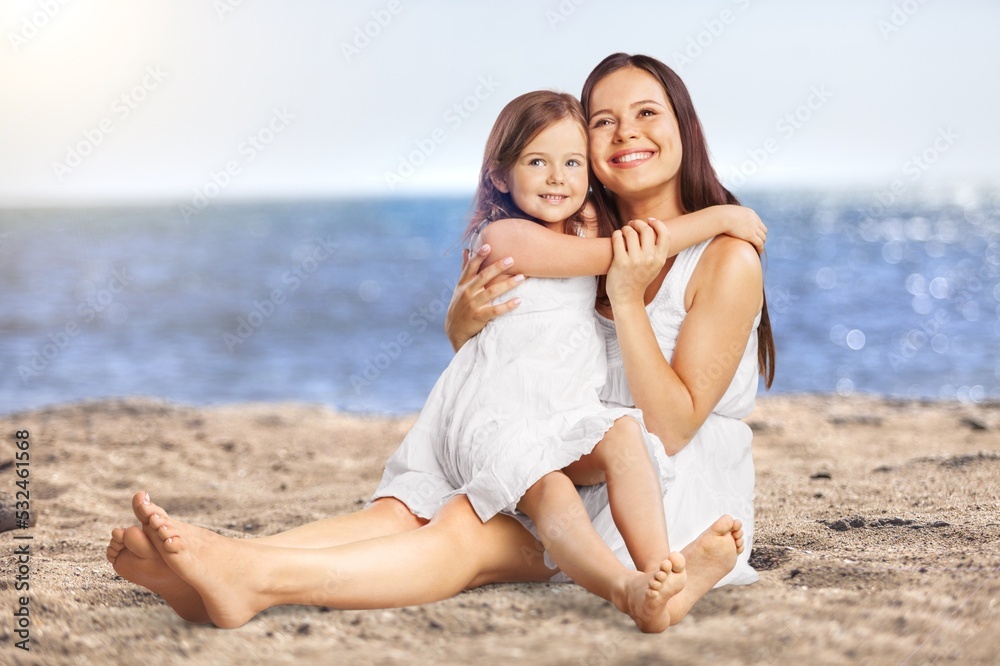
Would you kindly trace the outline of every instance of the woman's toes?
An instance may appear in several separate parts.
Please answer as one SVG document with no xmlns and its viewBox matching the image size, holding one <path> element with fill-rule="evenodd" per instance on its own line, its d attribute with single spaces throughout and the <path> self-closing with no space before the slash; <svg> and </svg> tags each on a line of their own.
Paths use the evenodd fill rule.
<svg viewBox="0 0 1000 666">
<path fill-rule="evenodd" d="M 139 491 L 133 495 L 132 504 L 133 513 L 140 522 L 145 522 L 148 518 L 149 512 L 148 510 L 150 505 L 148 493 L 144 491 Z"/>
<path fill-rule="evenodd" d="M 161 541 L 166 541 L 175 537 L 179 536 L 177 531 L 171 524 L 165 524 L 158 527 L 156 532 Z"/>
</svg>

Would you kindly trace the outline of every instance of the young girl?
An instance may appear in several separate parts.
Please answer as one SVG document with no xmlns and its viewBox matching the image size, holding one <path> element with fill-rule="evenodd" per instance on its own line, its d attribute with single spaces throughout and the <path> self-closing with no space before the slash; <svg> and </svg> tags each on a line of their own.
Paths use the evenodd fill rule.
<svg viewBox="0 0 1000 666">
<path fill-rule="evenodd" d="M 503 109 L 494 126 L 486 147 L 473 216 L 467 235 L 473 252 L 488 242 L 494 258 L 506 256 L 516 249 L 521 274 L 534 276 L 506 296 L 522 300 L 518 309 L 491 321 L 477 337 L 462 347 L 435 385 L 412 430 L 387 463 L 383 478 L 372 499 L 394 496 L 416 515 L 430 519 L 451 496 L 464 493 L 483 522 L 500 512 L 512 514 L 539 536 L 554 564 L 575 581 L 628 613 L 643 631 L 661 631 L 670 625 L 665 602 L 685 585 L 683 556 L 669 551 L 660 487 L 668 486 L 670 465 L 661 443 L 644 429 L 638 409 L 605 407 L 597 397 L 607 375 L 604 342 L 593 315 L 598 284 L 593 276 L 606 273 L 612 261 L 612 239 L 594 237 L 597 224 L 584 213 L 588 192 L 587 131 L 580 104 L 571 95 L 542 91 L 520 95 Z M 606 482 L 613 516 L 637 571 L 626 570 L 594 531 L 575 486 Z M 659 234 L 663 258 L 680 249 L 729 231 L 727 215 L 718 209 L 707 209 L 670 222 L 671 241 Z M 619 572 L 612 590 L 601 584 L 609 569 Z"/>
</svg>

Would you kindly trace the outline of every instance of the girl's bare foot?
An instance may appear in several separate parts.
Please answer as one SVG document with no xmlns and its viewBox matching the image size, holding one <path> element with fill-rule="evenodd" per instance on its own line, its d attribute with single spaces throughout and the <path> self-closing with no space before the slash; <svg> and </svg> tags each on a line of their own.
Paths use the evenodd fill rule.
<svg viewBox="0 0 1000 666">
<path fill-rule="evenodd" d="M 107 550 L 107 558 L 115 570 L 122 578 L 148 589 L 160 596 L 184 619 L 193 623 L 207 623 L 211 621 L 204 604 L 195 589 L 171 570 L 142 530 L 137 525 L 126 528 L 119 527 L 112 530 L 112 535 Z"/>
<path fill-rule="evenodd" d="M 684 588 L 686 582 L 685 557 L 680 553 L 670 553 L 669 558 L 661 563 L 660 569 L 652 574 L 638 572 L 630 574 L 622 593 L 615 598 L 615 605 L 623 612 L 629 615 L 640 630 L 646 633 L 660 633 L 674 623 L 668 610 L 668 601 L 676 595 Z"/>
<path fill-rule="evenodd" d="M 667 608 L 672 624 L 676 624 L 684 618 L 696 602 L 735 567 L 737 557 L 744 549 L 742 523 L 726 514 L 718 519 L 693 542 L 681 551 L 686 559 L 688 576 L 687 583 L 683 589 L 667 601 Z"/>
<path fill-rule="evenodd" d="M 135 511 L 143 523 L 143 530 L 169 568 L 190 585 L 200 596 L 211 622 L 222 628 L 240 627 L 265 607 L 254 590 L 258 570 L 254 562 L 254 546 L 221 536 L 208 530 L 181 522 L 168 516 L 162 508 L 150 502 L 144 493 Z"/>
</svg>

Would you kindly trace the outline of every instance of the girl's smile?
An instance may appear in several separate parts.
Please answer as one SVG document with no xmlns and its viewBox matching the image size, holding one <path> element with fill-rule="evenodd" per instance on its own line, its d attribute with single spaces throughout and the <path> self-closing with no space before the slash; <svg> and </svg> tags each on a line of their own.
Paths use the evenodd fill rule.
<svg viewBox="0 0 1000 666">
<path fill-rule="evenodd" d="M 501 192 L 509 193 L 515 204 L 523 213 L 543 222 L 550 228 L 561 230 L 562 223 L 573 215 L 583 206 L 588 189 L 587 156 L 587 138 L 579 123 L 568 118 L 554 123 L 543 130 L 527 144 L 508 174 L 502 177 L 494 175 L 494 183 Z"/>
</svg>

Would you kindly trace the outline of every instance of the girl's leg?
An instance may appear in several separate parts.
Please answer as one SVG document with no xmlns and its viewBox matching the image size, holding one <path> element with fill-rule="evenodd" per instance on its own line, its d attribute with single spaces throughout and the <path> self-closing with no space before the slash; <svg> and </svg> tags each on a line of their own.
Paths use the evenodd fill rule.
<svg viewBox="0 0 1000 666">
<path fill-rule="evenodd" d="M 537 526 L 543 545 L 563 572 L 586 589 L 613 603 L 618 609 L 631 616 L 641 630 L 648 632 L 664 631 L 672 622 L 666 603 L 683 588 L 685 581 L 684 558 L 680 553 L 668 554 L 653 572 L 630 571 L 623 566 L 593 528 L 586 510 L 572 481 L 563 472 L 553 472 L 543 477 L 524 494 L 517 508 L 531 517 Z"/>
<path fill-rule="evenodd" d="M 578 485 L 589 485 L 606 480 L 610 507 L 614 521 L 638 570 L 646 572 L 656 571 L 670 553 L 663 508 L 663 496 L 658 477 L 643 440 L 641 426 L 631 417 L 618 419 L 592 453 L 566 468 L 565 473 Z"/>
<path fill-rule="evenodd" d="M 169 567 L 199 592 L 211 621 L 222 627 L 238 627 L 262 610 L 280 604 L 306 604 L 350 609 L 395 607 L 425 603 L 450 597 L 468 587 L 500 579 L 511 581 L 547 580 L 554 573 L 544 567 L 536 540 L 513 519 L 501 516 L 483 525 L 464 496 L 450 501 L 429 524 L 418 529 L 331 548 L 289 548 L 270 546 L 248 539 L 230 539 L 168 517 L 163 509 L 149 502 L 140 505 L 145 531 Z"/>
</svg>

